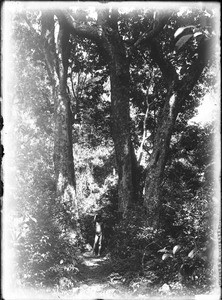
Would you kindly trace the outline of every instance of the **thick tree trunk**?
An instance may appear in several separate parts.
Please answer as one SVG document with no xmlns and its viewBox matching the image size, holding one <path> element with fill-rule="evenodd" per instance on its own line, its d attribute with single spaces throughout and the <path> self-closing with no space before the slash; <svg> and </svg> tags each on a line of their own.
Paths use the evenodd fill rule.
<svg viewBox="0 0 222 300">
<path fill-rule="evenodd" d="M 161 199 L 162 195 L 160 194 L 164 170 L 166 164 L 172 132 L 178 114 L 187 97 L 190 93 L 195 85 L 197 83 L 208 60 L 205 53 L 206 44 L 204 40 L 200 45 L 198 53 L 198 57 L 189 68 L 186 76 L 180 81 L 176 79 L 176 83 L 172 81 L 168 91 L 161 119 L 158 125 L 158 129 L 155 138 L 153 152 L 149 160 L 145 183 L 145 194 L 144 203 L 147 209 L 149 218 L 150 225 L 156 228 L 160 225 L 160 215 L 162 202 Z M 166 72 L 165 77 L 168 76 Z M 164 75 L 164 71 L 162 67 L 163 73 Z"/>
<path fill-rule="evenodd" d="M 79 222 L 78 207 L 76 189 L 76 183 L 74 165 L 72 131 L 72 116 L 69 96 L 67 92 L 67 79 L 68 63 L 69 53 L 68 49 L 69 35 L 63 22 L 63 18 L 59 18 L 60 24 L 60 29 L 58 37 L 58 52 L 61 53 L 61 57 L 58 56 L 58 63 L 60 72 L 59 77 L 59 90 L 58 97 L 55 102 L 55 108 L 54 112 L 55 116 L 55 145 L 54 149 L 56 182 L 57 182 L 57 194 L 60 200 L 68 209 L 72 213 L 71 216 L 72 223 L 78 236 L 81 237 Z"/>
<path fill-rule="evenodd" d="M 54 158 L 55 172 L 57 187 L 57 196 L 62 203 L 68 207 L 72 208 L 73 220 L 75 226 L 77 226 L 78 214 L 75 177 L 74 166 L 73 150 L 72 141 L 72 123 L 70 113 L 70 105 L 68 96 L 66 92 L 60 87 L 58 96 L 55 100 L 55 107 L 54 114 L 55 120 L 54 143 Z"/>
<path fill-rule="evenodd" d="M 59 30 L 56 44 L 55 45 L 54 18 L 53 13 L 45 12 L 42 16 L 42 35 L 46 40 L 45 45 L 45 50 L 46 64 L 53 88 L 54 106 L 54 121 L 55 125 L 54 132 L 54 158 L 55 174 L 57 190 L 57 199 L 67 208 L 67 212 L 71 212 L 72 223 L 75 228 L 78 236 L 80 233 L 78 219 L 78 212 L 74 164 L 72 134 L 72 118 L 70 106 L 70 100 L 67 91 L 67 77 L 69 53 L 68 49 L 69 37 L 69 33 L 62 17 L 58 16 L 59 20 Z"/>
<path fill-rule="evenodd" d="M 55 102 L 55 120 L 54 143 L 54 161 L 56 181 L 57 191 L 57 197 L 61 204 L 66 208 L 68 213 L 71 213 L 70 218 L 72 225 L 75 230 L 78 237 L 82 237 L 81 236 L 79 221 L 78 206 L 76 190 L 76 184 L 74 166 L 73 148 L 72 139 L 72 119 L 70 116 L 70 105 L 68 95 L 60 90 L 59 96 Z"/>
<path fill-rule="evenodd" d="M 145 194 L 144 203 L 147 209 L 150 223 L 151 226 L 158 227 L 159 223 L 159 215 L 161 207 L 160 193 L 164 169 L 166 164 L 169 147 L 172 131 L 177 115 L 178 111 L 176 106 L 177 102 L 176 96 L 170 92 L 167 96 L 162 116 L 155 138 L 153 151 L 149 160 L 146 176 L 145 183 Z"/>
<path fill-rule="evenodd" d="M 69 20 L 65 21 L 70 30 L 71 34 L 90 39 L 97 44 L 99 50 L 109 65 L 111 88 L 111 109 L 112 133 L 115 149 L 117 166 L 119 179 L 118 180 L 119 211 L 125 214 L 129 206 L 133 204 L 137 195 L 137 188 L 133 188 L 137 183 L 136 173 L 137 167 L 134 151 L 132 146 L 130 130 L 129 92 L 130 82 L 129 65 L 124 44 L 118 30 L 118 13 L 115 9 L 110 13 L 109 9 L 105 9 L 98 12 L 98 23 L 99 27 L 97 29 L 86 26 L 81 29 L 71 24 Z"/>
<path fill-rule="evenodd" d="M 118 76 L 111 71 L 111 85 L 112 117 L 112 135 L 114 143 L 115 149 L 117 166 L 118 170 L 118 185 L 119 207 L 119 211 L 125 213 L 129 205 L 131 205 L 133 201 L 133 194 L 132 171 L 132 153 L 131 148 L 130 129 L 129 114 L 128 91 L 124 85 L 118 80 Z"/>
<path fill-rule="evenodd" d="M 110 54 L 111 58 L 109 66 L 110 66 L 111 96 L 111 109 L 112 129 L 112 133 L 115 149 L 118 172 L 118 185 L 119 207 L 119 211 L 125 214 L 127 210 L 134 202 L 134 197 L 133 170 L 133 148 L 131 143 L 130 124 L 129 97 L 129 65 L 127 60 L 123 42 L 116 29 L 111 36 L 108 37 L 110 48 Z"/>
</svg>

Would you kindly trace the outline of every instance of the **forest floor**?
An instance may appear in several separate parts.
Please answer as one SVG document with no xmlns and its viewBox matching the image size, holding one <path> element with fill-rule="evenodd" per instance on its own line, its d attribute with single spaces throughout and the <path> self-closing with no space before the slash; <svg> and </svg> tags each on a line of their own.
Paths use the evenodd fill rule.
<svg viewBox="0 0 222 300">
<path fill-rule="evenodd" d="M 129 299 L 129 291 L 124 285 L 121 281 L 122 280 L 115 277 L 116 273 L 113 272 L 112 265 L 110 260 L 108 256 L 96 256 L 89 252 L 82 254 L 82 260 L 80 265 L 78 265 L 79 272 L 77 273 L 76 280 L 72 278 L 64 277 L 61 278 L 57 288 L 49 288 L 43 289 L 39 288 L 26 290 L 22 289 L 15 294 L 17 295 L 16 299 L 62 299 L 66 300 L 71 299 L 82 299 L 80 300 L 88 299 L 92 299 L 96 300 L 103 299 Z M 14 299 L 10 294 L 8 299 Z"/>
<path fill-rule="evenodd" d="M 80 286 L 76 290 L 76 295 L 75 300 L 76 298 L 85 299 L 96 299 L 101 298 L 110 299 L 119 299 L 128 298 L 128 290 L 119 279 L 115 277 L 115 273 L 113 271 L 111 263 L 108 257 L 99 256 L 95 256 L 90 253 L 86 253 L 83 257 L 84 257 L 83 262 L 79 268 L 81 279 Z"/>
<path fill-rule="evenodd" d="M 112 264 L 108 256 L 96 256 L 89 252 L 83 254 L 81 263 L 78 267 L 79 271 L 77 275 L 78 279 L 76 281 L 72 278 L 62 277 L 57 287 L 44 289 L 38 288 L 39 289 L 22 290 L 18 293 L 16 298 L 10 296 L 6 299 L 68 299 L 82 299 L 80 300 L 89 299 L 100 300 L 105 299 L 109 300 L 114 299 L 149 299 L 163 299 L 178 299 L 174 293 L 161 293 L 157 296 L 152 297 L 152 296 L 142 292 L 142 287 L 139 289 L 140 293 L 134 294 L 130 290 L 122 281 L 119 275 L 113 271 Z M 190 296 L 180 297 L 180 300 L 192 300 L 197 298 Z"/>
</svg>

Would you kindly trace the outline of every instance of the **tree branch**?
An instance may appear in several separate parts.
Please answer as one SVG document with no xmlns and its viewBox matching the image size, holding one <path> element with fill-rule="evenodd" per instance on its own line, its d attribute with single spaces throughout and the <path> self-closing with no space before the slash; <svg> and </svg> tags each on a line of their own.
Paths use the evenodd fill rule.
<svg viewBox="0 0 222 300">
<path fill-rule="evenodd" d="M 61 10 L 57 10 L 55 13 L 58 18 L 58 19 L 62 20 L 63 23 L 66 24 L 66 29 L 71 35 L 75 37 L 77 36 L 81 38 L 86 38 L 90 40 L 96 44 L 98 48 L 99 53 L 103 55 L 104 56 L 109 56 L 108 50 L 107 43 L 103 36 L 100 34 L 101 30 L 100 26 L 94 25 L 91 26 L 82 24 L 77 24 L 71 15 L 64 14 Z"/>
<path fill-rule="evenodd" d="M 168 84 L 169 86 L 173 81 L 177 81 L 178 80 L 178 76 L 174 67 L 171 62 L 165 58 L 161 48 L 156 39 L 153 39 L 150 45 L 151 51 L 151 57 L 154 61 L 159 67 L 164 77 Z"/>
<path fill-rule="evenodd" d="M 38 33 L 33 27 L 31 23 L 25 14 L 24 13 L 23 17 L 25 21 L 29 27 L 31 33 L 34 37 L 37 42 L 36 46 L 37 46 L 38 51 L 44 55 L 45 65 L 48 75 L 51 81 L 53 81 L 53 68 L 50 59 L 50 55 L 49 46 L 47 40 L 43 38 L 44 37 L 38 34 Z"/>
<path fill-rule="evenodd" d="M 140 36 L 136 42 L 133 45 L 130 50 L 130 53 L 132 53 L 138 46 L 142 47 L 152 40 L 152 39 L 156 37 L 165 25 L 169 17 L 165 14 L 156 14 L 158 15 L 154 16 L 154 20 L 153 22 L 146 32 Z"/>
<path fill-rule="evenodd" d="M 103 40 L 101 36 L 99 35 L 97 26 L 92 26 L 80 24 L 77 26 L 76 27 L 77 24 L 71 15 L 65 15 L 61 10 L 57 10 L 56 13 L 57 17 L 61 20 L 62 20 L 65 25 L 66 23 L 66 27 L 72 35 L 89 39 L 99 45 L 103 45 Z"/>
<path fill-rule="evenodd" d="M 73 72 L 71 72 L 70 77 L 72 91 L 74 99 L 77 100 L 77 94 L 75 92 L 73 78 L 72 74 L 73 76 Z"/>
<path fill-rule="evenodd" d="M 188 70 L 187 75 L 181 79 L 178 83 L 176 87 L 177 93 L 180 99 L 181 99 L 180 102 L 182 102 L 190 93 L 198 81 L 204 69 L 208 64 L 211 60 L 210 51 L 211 53 L 211 48 L 214 43 L 213 43 L 212 39 L 203 39 L 200 43 L 199 48 L 198 46 L 197 56 L 196 60 L 195 60 Z"/>
<path fill-rule="evenodd" d="M 146 124 L 148 117 L 150 104 L 151 104 L 153 103 L 149 103 L 148 98 L 149 87 L 147 88 L 146 99 L 146 103 L 147 107 L 146 112 L 144 117 L 143 126 L 143 135 L 140 147 L 138 153 L 138 164 L 140 165 L 142 158 L 143 154 L 143 150 L 144 144 L 147 138 L 147 132 L 148 130 L 146 128 Z"/>
</svg>

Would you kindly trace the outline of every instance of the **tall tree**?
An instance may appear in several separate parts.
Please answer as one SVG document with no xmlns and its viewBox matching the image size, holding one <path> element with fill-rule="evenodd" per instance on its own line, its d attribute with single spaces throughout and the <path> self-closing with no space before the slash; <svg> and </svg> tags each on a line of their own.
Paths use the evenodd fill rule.
<svg viewBox="0 0 222 300">
<path fill-rule="evenodd" d="M 57 197 L 60 202 L 72 207 L 73 226 L 76 227 L 77 232 L 80 234 L 78 219 L 78 213 L 76 189 L 76 185 L 74 165 L 72 134 L 72 115 L 70 105 L 70 100 L 67 89 L 68 60 L 70 53 L 70 46 L 69 42 L 70 38 L 70 32 L 65 28 L 65 24 L 63 18 L 59 13 L 55 16 L 52 12 L 43 10 L 41 13 L 41 21 L 33 20 L 25 14 L 23 16 L 27 24 L 37 43 L 36 51 L 39 55 L 38 59 L 42 60 L 43 65 L 47 71 L 52 93 L 54 104 L 54 163 L 57 192 Z M 38 25 L 37 29 L 33 26 L 33 22 Z M 30 16 L 35 17 L 35 15 Z"/>
<path fill-rule="evenodd" d="M 76 229 L 80 232 L 78 228 L 78 211 L 76 189 L 76 184 L 74 166 L 72 131 L 72 116 L 70 104 L 70 100 L 67 88 L 68 62 L 70 55 L 70 34 L 66 27 L 63 16 L 61 16 L 58 12 L 56 21 L 53 13 L 43 11 L 41 19 L 42 30 L 41 34 L 45 41 L 45 55 L 48 71 L 51 79 L 54 102 L 54 118 L 55 122 L 54 137 L 54 161 L 57 186 L 57 195 L 61 201 L 68 204 L 72 203 L 73 209 L 73 218 Z M 57 41 L 55 41 L 56 25 L 58 30 L 57 37 Z"/>
<path fill-rule="evenodd" d="M 170 53 L 163 50 L 163 45 L 158 38 L 152 39 L 150 46 L 150 56 L 160 69 L 166 90 L 165 99 L 162 100 L 164 104 L 157 124 L 157 128 L 154 140 L 153 150 L 148 163 L 145 184 L 145 205 L 151 213 L 152 219 L 151 223 L 156 227 L 159 222 L 159 217 L 161 202 L 161 194 L 160 194 L 164 170 L 167 160 L 171 138 L 177 117 L 179 113 L 184 113 L 184 107 L 186 107 L 186 102 L 202 75 L 212 58 L 211 56 L 213 40 L 211 34 L 203 32 L 204 28 L 197 27 L 192 23 L 183 28 L 179 28 L 177 32 L 182 32 L 177 39 L 176 49 L 178 56 L 180 48 L 186 48 L 182 55 L 187 55 L 181 68 L 182 72 L 178 72 L 178 62 L 175 58 L 174 65 L 167 57 Z M 194 40 L 187 46 L 185 41 L 194 38 Z M 203 12 L 199 12 L 198 19 L 202 13 L 202 18 L 206 17 Z M 195 40 L 195 36 L 200 37 Z"/>
<path fill-rule="evenodd" d="M 119 180 L 118 184 L 119 204 L 119 210 L 123 213 L 127 211 L 128 206 L 133 203 L 134 193 L 135 189 L 133 185 L 133 154 L 133 148 L 131 144 L 129 108 L 129 64 L 126 53 L 126 49 L 122 38 L 119 33 L 117 24 L 118 20 L 118 12 L 113 10 L 110 14 L 108 10 L 105 9 L 98 12 L 98 20 L 95 27 L 83 24 L 77 27 L 73 23 L 68 16 L 64 14 L 64 18 L 71 34 L 83 38 L 87 38 L 94 42 L 98 46 L 98 50 L 108 63 L 110 75 L 111 87 L 112 131 L 112 136 L 114 141 Z"/>
<path fill-rule="evenodd" d="M 212 17 L 212 12 L 202 11 L 183 13 L 172 11 L 164 13 L 149 9 L 136 11 L 136 15 L 123 13 L 115 8 L 108 9 L 105 5 L 104 8 L 95 12 L 97 16 L 93 18 L 84 11 L 56 11 L 47 15 L 43 12 L 42 19 L 42 35 L 45 41 L 44 48 L 48 71 L 52 79 L 53 93 L 58 101 L 55 107 L 56 124 L 55 143 L 55 155 L 58 190 L 68 199 L 75 190 L 71 136 L 70 101 L 66 90 L 70 39 L 86 39 L 95 44 L 100 55 L 109 71 L 111 87 L 111 104 L 112 136 L 114 142 L 119 179 L 118 180 L 119 210 L 124 213 L 136 201 L 137 165 L 131 139 L 130 102 L 131 76 L 134 65 L 139 66 L 138 62 L 140 58 L 146 59 L 146 66 L 152 74 L 153 67 L 161 73 L 160 86 L 161 91 L 157 94 L 158 109 L 156 127 L 153 136 L 153 148 L 146 169 L 145 192 L 144 203 L 152 217 L 152 224 L 157 225 L 159 221 L 158 212 L 161 205 L 161 199 L 160 190 L 168 153 L 171 137 L 178 114 L 183 112 L 188 97 L 197 83 L 209 61 L 207 54 L 212 43 L 213 30 L 210 21 Z M 56 25 L 58 29 L 57 43 L 54 39 L 54 32 Z M 65 167 L 61 174 L 61 166 Z"/>
</svg>

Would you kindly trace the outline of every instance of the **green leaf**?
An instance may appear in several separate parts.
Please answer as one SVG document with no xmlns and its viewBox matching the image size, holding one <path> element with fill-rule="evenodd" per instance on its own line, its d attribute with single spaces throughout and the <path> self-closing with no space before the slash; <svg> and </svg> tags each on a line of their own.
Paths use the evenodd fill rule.
<svg viewBox="0 0 222 300">
<path fill-rule="evenodd" d="M 203 33 L 198 31 L 199 32 L 195 32 L 193 36 L 196 37 L 202 35 L 203 35 Z"/>
<path fill-rule="evenodd" d="M 193 249 L 193 250 L 189 252 L 188 256 L 189 258 L 193 258 L 195 255 L 195 249 Z"/>
<path fill-rule="evenodd" d="M 193 25 L 188 25 L 190 26 L 182 27 L 178 28 L 174 34 L 174 38 L 176 38 L 180 35 L 182 35 L 182 33 L 186 33 L 184 31 L 188 32 L 187 31 L 187 29 L 190 28 L 195 28 L 195 26 Z"/>
<path fill-rule="evenodd" d="M 168 251 L 166 248 L 165 246 L 165 248 L 158 250 L 158 252 L 163 253 L 169 252 Z"/>
<path fill-rule="evenodd" d="M 189 35 L 182 36 L 177 42 L 175 46 L 179 49 L 178 50 L 183 46 L 184 46 L 185 43 L 192 37 L 193 37 L 193 34 L 187 34 Z"/>
<path fill-rule="evenodd" d="M 177 253 L 175 252 L 179 252 L 177 251 L 181 249 L 181 246 L 180 245 L 176 245 L 175 247 L 174 245 L 173 252 L 174 255 Z"/>
<path fill-rule="evenodd" d="M 174 257 L 170 254 L 167 253 L 163 254 L 162 259 L 163 260 L 165 260 L 171 257 L 171 258 Z"/>
</svg>

